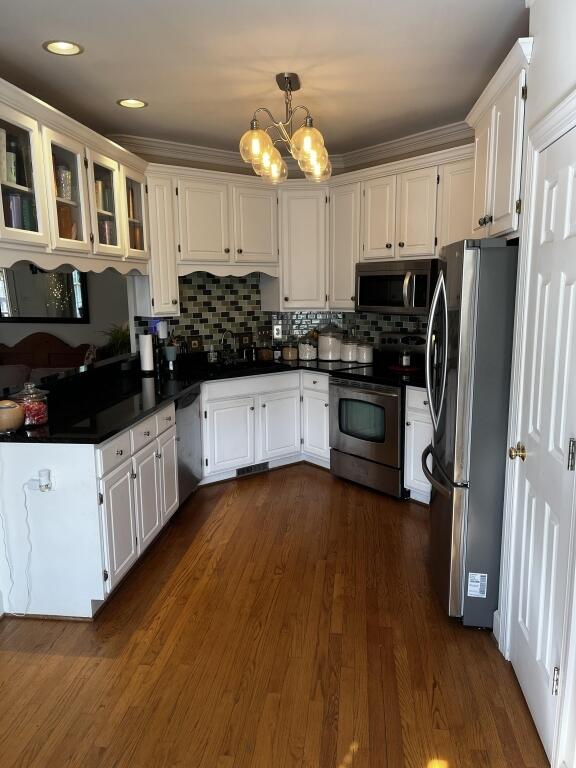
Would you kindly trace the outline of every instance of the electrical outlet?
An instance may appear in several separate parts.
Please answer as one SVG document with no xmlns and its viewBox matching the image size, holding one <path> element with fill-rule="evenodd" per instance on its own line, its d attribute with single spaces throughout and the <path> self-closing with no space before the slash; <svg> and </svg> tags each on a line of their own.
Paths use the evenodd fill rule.
<svg viewBox="0 0 576 768">
<path fill-rule="evenodd" d="M 273 324 L 273 339 L 277 340 L 281 340 L 282 338 L 282 328 L 281 324 Z"/>
</svg>

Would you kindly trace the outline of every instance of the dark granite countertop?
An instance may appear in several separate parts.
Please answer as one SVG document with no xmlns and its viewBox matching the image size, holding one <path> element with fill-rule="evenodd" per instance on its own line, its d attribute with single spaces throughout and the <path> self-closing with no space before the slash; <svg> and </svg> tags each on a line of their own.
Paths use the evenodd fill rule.
<svg viewBox="0 0 576 768">
<path fill-rule="evenodd" d="M 388 372 L 388 380 L 384 381 L 382 370 L 356 363 L 315 361 L 283 361 L 263 363 L 251 362 L 194 366 L 183 366 L 180 374 L 175 377 L 158 380 L 153 377 L 143 377 L 132 359 L 121 365 L 91 372 L 89 376 L 68 377 L 49 386 L 49 425 L 0 436 L 1 442 L 26 443 L 34 442 L 98 444 L 125 430 L 135 423 L 165 406 L 199 389 L 202 382 L 214 380 L 278 373 L 293 370 L 312 370 L 345 377 L 390 384 L 424 386 L 422 374 L 406 378 Z"/>
</svg>

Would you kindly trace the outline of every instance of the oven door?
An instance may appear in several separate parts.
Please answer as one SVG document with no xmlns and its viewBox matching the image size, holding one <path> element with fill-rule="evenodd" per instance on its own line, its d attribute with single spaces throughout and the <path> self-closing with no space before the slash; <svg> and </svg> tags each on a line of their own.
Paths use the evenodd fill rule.
<svg viewBox="0 0 576 768">
<path fill-rule="evenodd" d="M 401 405 L 400 390 L 393 387 L 374 386 L 363 382 L 356 382 L 334 378 L 330 383 L 330 448 L 393 467 L 400 467 L 400 425 Z"/>
</svg>

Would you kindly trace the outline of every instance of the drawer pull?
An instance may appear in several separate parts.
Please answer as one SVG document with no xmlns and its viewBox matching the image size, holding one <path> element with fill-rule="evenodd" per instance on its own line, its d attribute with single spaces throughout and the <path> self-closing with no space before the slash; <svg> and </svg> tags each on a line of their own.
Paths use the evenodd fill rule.
<svg viewBox="0 0 576 768">
<path fill-rule="evenodd" d="M 151 433 L 150 430 L 147 430 L 143 432 L 144 436 L 149 437 Z"/>
<path fill-rule="evenodd" d="M 123 451 L 122 449 L 118 449 L 116 452 L 117 457 L 118 456 L 122 456 L 123 455 Z"/>
<path fill-rule="evenodd" d="M 428 400 L 424 400 L 423 403 L 426 407 L 427 406 L 429 405 L 429 401 Z"/>
<path fill-rule="evenodd" d="M 407 421 L 406 424 L 407 427 L 411 426 L 411 422 L 409 421 Z"/>
<path fill-rule="evenodd" d="M 165 421 L 170 422 L 172 421 L 172 417 L 170 416 L 166 416 L 165 419 Z"/>
<path fill-rule="evenodd" d="M 318 382 L 317 380 L 313 380 L 313 384 L 315 385 L 319 383 Z"/>
<path fill-rule="evenodd" d="M 161 459 L 162 458 L 162 454 L 160 452 L 156 452 L 156 454 L 155 454 L 157 459 Z"/>
<path fill-rule="evenodd" d="M 324 404 L 327 409 L 329 407 L 329 403 L 327 402 Z"/>
<path fill-rule="evenodd" d="M 130 475 L 132 479 L 136 479 L 137 477 L 137 473 L 135 472 L 131 472 Z"/>
</svg>

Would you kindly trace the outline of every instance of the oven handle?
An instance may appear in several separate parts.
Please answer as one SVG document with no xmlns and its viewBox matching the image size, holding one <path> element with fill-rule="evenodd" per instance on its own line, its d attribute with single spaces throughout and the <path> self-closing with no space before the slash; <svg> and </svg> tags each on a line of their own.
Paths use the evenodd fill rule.
<svg viewBox="0 0 576 768">
<path fill-rule="evenodd" d="M 442 494 L 448 497 L 451 497 L 451 490 L 437 480 L 429 470 L 427 462 L 429 456 L 433 455 L 433 448 L 430 444 L 423 452 L 421 460 L 422 470 L 425 476 L 432 486 Z"/>
<path fill-rule="evenodd" d="M 330 390 L 334 390 L 333 394 L 337 397 L 342 397 L 340 390 L 345 390 L 348 400 L 351 394 L 358 394 L 381 398 L 393 398 L 397 400 L 399 398 L 399 394 L 395 392 L 390 392 L 373 390 L 354 387 L 347 388 L 345 384 L 330 382 Z"/>
<path fill-rule="evenodd" d="M 409 295 L 408 296 L 410 282 L 412 275 L 411 271 L 407 271 L 404 278 L 403 287 L 403 303 L 405 308 L 410 308 Z"/>
</svg>

